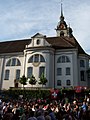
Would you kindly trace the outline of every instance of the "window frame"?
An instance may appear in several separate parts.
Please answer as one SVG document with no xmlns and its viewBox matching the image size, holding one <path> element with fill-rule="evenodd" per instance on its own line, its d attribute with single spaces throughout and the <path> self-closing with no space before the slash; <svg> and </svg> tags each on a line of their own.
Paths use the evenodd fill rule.
<svg viewBox="0 0 90 120">
<path fill-rule="evenodd" d="M 57 80 L 57 86 L 62 86 L 62 82 L 61 84 L 62 81 L 61 80 Z"/>
<path fill-rule="evenodd" d="M 33 72 L 33 67 L 27 67 L 27 78 L 30 78 L 32 76 Z"/>
<path fill-rule="evenodd" d="M 20 69 L 16 69 L 16 77 L 15 75 L 16 80 L 19 80 L 20 78 L 20 71 L 21 73 Z M 18 76 L 18 72 L 19 70 L 19 74 Z"/>
<path fill-rule="evenodd" d="M 70 58 L 67 56 L 63 55 L 61 56 L 57 59 L 57 63 L 69 63 L 70 62 Z"/>
<path fill-rule="evenodd" d="M 28 60 L 28 63 L 38 63 L 38 62 L 45 62 L 45 58 L 43 57 L 43 55 L 40 55 L 40 54 L 35 54 L 30 57 Z M 36 58 L 37 57 L 37 58 Z M 36 60 L 37 59 L 37 60 Z"/>
<path fill-rule="evenodd" d="M 71 75 L 71 68 L 70 67 L 66 67 L 66 75 Z"/>
<path fill-rule="evenodd" d="M 10 67 L 17 66 L 21 66 L 21 63 L 19 59 L 17 58 L 13 58 L 9 59 L 6 63 L 6 67 Z"/>
<path fill-rule="evenodd" d="M 57 68 L 57 76 L 61 76 L 62 74 L 62 68 Z"/>
<path fill-rule="evenodd" d="M 45 66 L 40 66 L 39 69 L 39 79 L 43 73 L 44 75 L 45 73 Z M 44 70 L 41 70 L 42 69 Z"/>
<path fill-rule="evenodd" d="M 66 80 L 66 85 L 69 86 L 71 85 L 71 81 L 70 80 Z"/>
</svg>

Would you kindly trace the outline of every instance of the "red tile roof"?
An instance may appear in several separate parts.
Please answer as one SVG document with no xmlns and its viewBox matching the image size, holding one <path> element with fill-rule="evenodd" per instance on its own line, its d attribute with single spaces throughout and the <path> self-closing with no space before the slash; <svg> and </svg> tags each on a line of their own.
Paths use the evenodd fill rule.
<svg viewBox="0 0 90 120">
<path fill-rule="evenodd" d="M 26 40 L 28 39 L 24 40 L 20 40 L 12 41 L 3 42 L 0 42 L 0 54 L 3 53 L 12 53 L 19 52 L 23 52 L 23 50 L 24 50 L 26 45 L 30 43 L 31 39 Z"/>
<path fill-rule="evenodd" d="M 70 49 L 77 48 L 78 49 L 78 53 L 81 54 L 87 54 L 85 52 L 74 37 L 71 38 L 66 36 L 67 37 L 63 36 L 61 37 L 46 37 L 46 41 L 50 44 L 51 44 L 51 48 L 52 47 L 55 49 L 65 49 L 72 48 Z M 10 41 L 4 42 L 0 42 L 0 54 L 4 53 L 8 53 L 23 52 L 24 50 L 26 45 L 28 45 L 31 41 L 31 39 L 25 39 L 23 40 Z"/>
</svg>

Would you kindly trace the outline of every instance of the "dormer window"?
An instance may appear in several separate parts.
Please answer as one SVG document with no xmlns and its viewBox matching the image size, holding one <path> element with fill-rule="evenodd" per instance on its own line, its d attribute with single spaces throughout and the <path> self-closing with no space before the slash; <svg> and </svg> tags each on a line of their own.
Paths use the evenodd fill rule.
<svg viewBox="0 0 90 120">
<path fill-rule="evenodd" d="M 38 38 L 36 42 L 37 44 L 38 46 L 40 44 L 40 40 Z"/>
</svg>

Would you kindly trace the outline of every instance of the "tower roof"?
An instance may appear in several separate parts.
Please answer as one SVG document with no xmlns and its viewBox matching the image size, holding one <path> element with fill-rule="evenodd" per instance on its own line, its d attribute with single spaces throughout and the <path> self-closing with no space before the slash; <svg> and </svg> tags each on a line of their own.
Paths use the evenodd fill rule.
<svg viewBox="0 0 90 120">
<path fill-rule="evenodd" d="M 67 25 L 65 21 L 64 20 L 63 9 L 62 2 L 61 5 L 61 10 L 60 21 L 59 21 L 57 26 L 57 30 L 66 29 L 67 29 Z"/>
</svg>

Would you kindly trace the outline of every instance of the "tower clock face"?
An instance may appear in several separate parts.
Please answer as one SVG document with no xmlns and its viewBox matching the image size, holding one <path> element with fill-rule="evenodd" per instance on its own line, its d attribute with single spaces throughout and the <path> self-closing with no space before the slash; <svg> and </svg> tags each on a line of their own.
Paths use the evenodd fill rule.
<svg viewBox="0 0 90 120">
<path fill-rule="evenodd" d="M 64 24 L 61 24 L 60 27 L 62 30 L 64 28 Z"/>
</svg>

